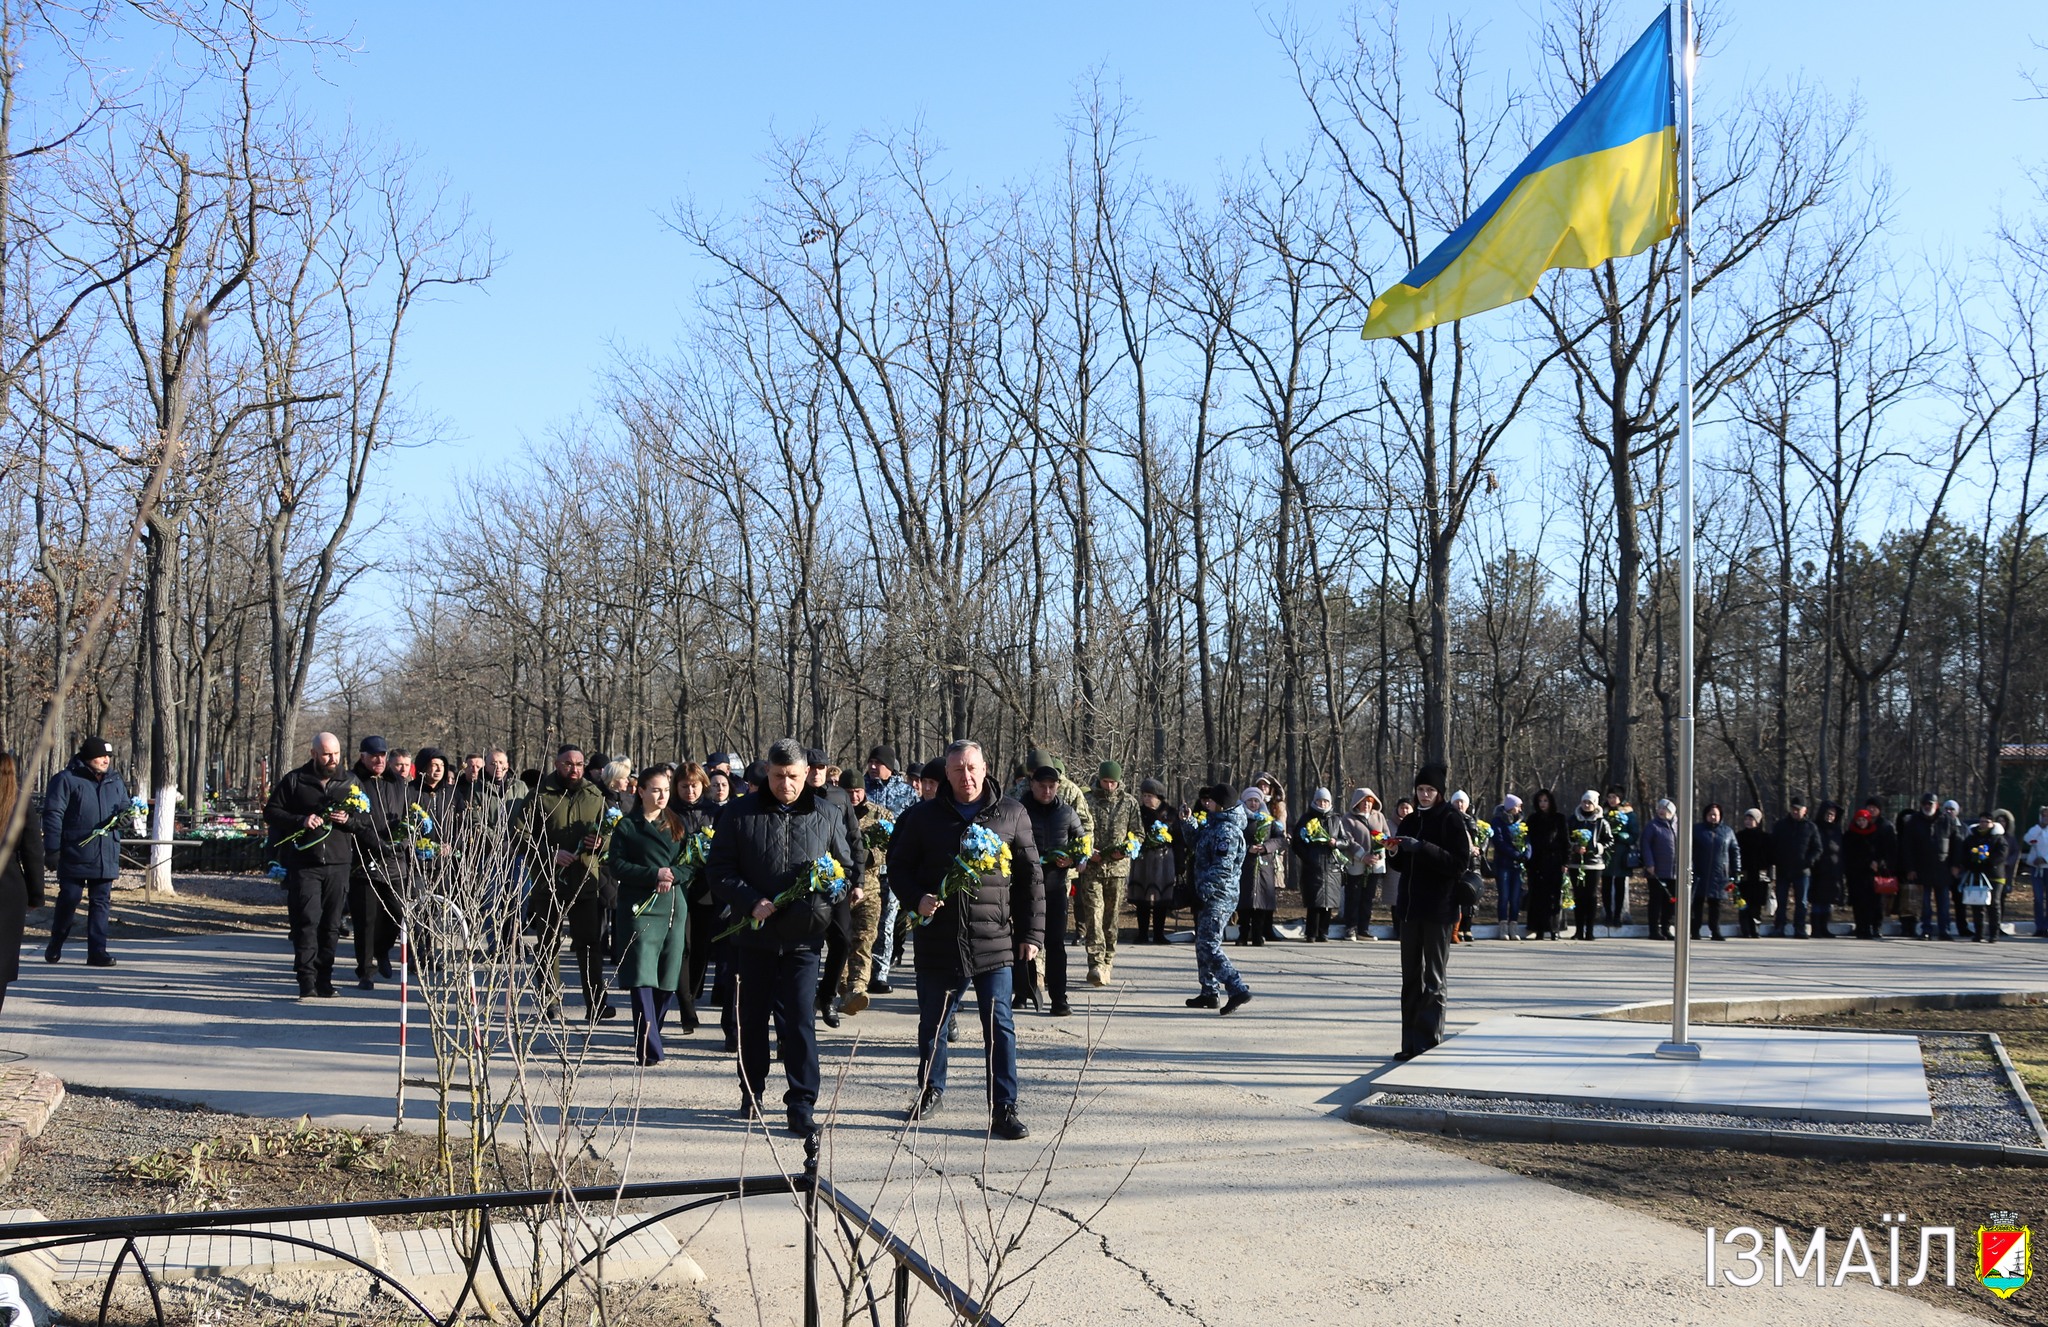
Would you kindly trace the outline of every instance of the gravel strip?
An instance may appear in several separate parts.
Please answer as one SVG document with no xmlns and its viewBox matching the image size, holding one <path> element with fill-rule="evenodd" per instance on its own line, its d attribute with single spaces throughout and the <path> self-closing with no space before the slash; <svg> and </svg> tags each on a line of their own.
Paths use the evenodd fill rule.
<svg viewBox="0 0 2048 1327">
<path fill-rule="evenodd" d="M 1371 1097 L 1371 1104 L 1535 1116 L 1551 1116 L 1659 1125 L 1684 1125 L 1923 1140 L 1937 1140 L 2039 1147 L 2039 1139 L 1991 1050 L 1988 1035 L 1961 1033 L 1920 1036 L 1934 1118 L 1928 1125 L 1825 1122 L 1701 1112 L 1650 1110 L 1509 1097 L 1486 1097 L 1439 1093 L 1381 1093 Z"/>
</svg>

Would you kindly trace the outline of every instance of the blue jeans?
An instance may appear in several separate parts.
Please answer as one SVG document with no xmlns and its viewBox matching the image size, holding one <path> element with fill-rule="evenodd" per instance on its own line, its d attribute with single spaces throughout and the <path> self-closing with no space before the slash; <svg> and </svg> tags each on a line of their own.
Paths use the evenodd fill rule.
<svg viewBox="0 0 2048 1327">
<path fill-rule="evenodd" d="M 1222 947 L 1222 932 L 1235 901 L 1227 898 L 1211 902 L 1200 902 L 1196 910 L 1194 933 L 1198 978 L 1203 993 L 1220 996 L 1227 991 L 1230 995 L 1249 994 L 1249 989 Z"/>
<path fill-rule="evenodd" d="M 1504 924 L 1520 916 L 1524 894 L 1524 880 L 1522 864 L 1514 859 L 1499 863 L 1497 867 L 1498 898 L 1497 903 L 1497 920 Z"/>
<path fill-rule="evenodd" d="M 885 881 L 882 886 L 883 904 L 872 956 L 871 982 L 887 983 L 890 973 L 895 931 L 900 909 L 900 900 Z"/>
<path fill-rule="evenodd" d="M 1776 905 L 1776 928 L 1782 930 L 1787 926 L 1788 902 L 1792 903 L 1791 924 L 1794 929 L 1804 930 L 1808 923 L 1808 897 L 1810 885 L 1810 872 L 1795 873 L 1780 871 L 1775 885 Z"/>
<path fill-rule="evenodd" d="M 989 1081 L 989 1099 L 992 1110 L 1016 1106 L 1019 1087 L 1012 1006 L 1012 969 L 1007 965 L 995 971 L 976 975 L 971 979 L 981 1020 Z M 943 1032 L 948 1019 L 964 997 L 969 979 L 929 973 L 920 967 L 916 983 L 919 1012 L 918 1042 L 921 1085 L 944 1091 L 947 1082 L 948 1044 Z"/>
<path fill-rule="evenodd" d="M 89 959 L 107 956 L 112 879 L 87 880 L 61 877 L 51 925 L 51 936 L 47 953 L 59 954 L 70 932 L 75 914 L 82 899 L 87 905 L 86 935 Z"/>
</svg>

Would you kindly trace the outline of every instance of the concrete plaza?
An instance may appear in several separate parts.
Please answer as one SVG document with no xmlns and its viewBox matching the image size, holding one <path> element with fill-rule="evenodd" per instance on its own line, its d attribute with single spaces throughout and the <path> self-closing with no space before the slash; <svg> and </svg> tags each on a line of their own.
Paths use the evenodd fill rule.
<svg viewBox="0 0 2048 1327">
<path fill-rule="evenodd" d="M 1028 1143 L 984 1145 L 977 1093 L 981 1060 L 971 1003 L 963 1015 L 947 1112 L 897 1145 L 915 1071 L 913 1002 L 904 988 L 823 1038 L 828 1095 L 838 1102 L 827 1162 L 833 1177 L 957 1278 L 982 1284 L 952 1213 L 1014 1232 L 1024 1211 L 1008 1194 L 1043 1194 L 1007 1270 L 1043 1257 L 1027 1281 L 995 1296 L 1009 1321 L 1162 1324 L 1397 1322 L 1911 1323 L 1971 1321 L 1870 1287 L 1706 1288 L 1701 1233 L 1344 1122 L 1341 1111 L 1367 1093 L 1398 1043 L 1397 947 L 1383 942 L 1232 949 L 1258 997 L 1230 1020 L 1181 1006 L 1194 987 L 1188 946 L 1126 948 L 1109 991 L 1085 991 L 1071 1020 L 1019 1014 Z M 127 943 L 113 971 L 27 962 L 9 1000 L 0 1045 L 73 1083 L 147 1091 L 244 1112 L 374 1126 L 389 1123 L 396 1075 L 394 990 L 295 1005 L 283 935 L 229 935 Z M 672 1060 L 648 1073 L 631 1066 L 624 1018 L 603 1028 L 579 1098 L 610 1112 L 604 1145 L 629 1180 L 740 1174 L 800 1161 L 788 1137 L 743 1129 L 731 1114 L 738 1093 L 715 1034 L 674 1039 Z M 1693 969 L 1696 999 L 2048 988 L 2048 943 L 2021 939 L 1999 946 L 1762 940 L 1699 948 Z M 1671 947 L 1644 939 L 1581 944 L 1484 942 L 1452 953 L 1453 1030 L 1502 1014 L 1566 1014 L 1668 995 Z M 782 1323 L 797 1313 L 799 1224 L 785 1205 L 758 1199 L 741 1216 L 728 1205 L 687 1238 L 720 1321 Z"/>
</svg>

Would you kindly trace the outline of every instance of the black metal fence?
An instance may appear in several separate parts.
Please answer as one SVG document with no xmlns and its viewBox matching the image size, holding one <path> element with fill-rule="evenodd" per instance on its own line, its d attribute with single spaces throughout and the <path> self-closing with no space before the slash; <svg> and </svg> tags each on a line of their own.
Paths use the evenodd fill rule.
<svg viewBox="0 0 2048 1327">
<path fill-rule="evenodd" d="M 153 1236 L 230 1235 L 316 1251 L 365 1273 L 432 1327 L 450 1327 L 483 1308 L 480 1287 L 493 1279 L 502 1293 L 497 1311 L 510 1313 L 520 1327 L 535 1327 L 580 1278 L 620 1243 L 667 1218 L 737 1200 L 774 1194 L 794 1196 L 803 1205 L 807 1232 L 804 1259 L 804 1326 L 820 1327 L 819 1266 L 826 1220 L 845 1240 L 849 1281 L 874 1327 L 881 1327 L 885 1303 L 895 1327 L 908 1327 L 914 1284 L 935 1294 L 956 1323 L 1002 1327 L 973 1297 L 817 1171 L 817 1139 L 807 1140 L 805 1173 L 490 1193 L 307 1206 L 123 1216 L 0 1225 L 0 1256 L 9 1257 L 104 1241 L 121 1242 L 100 1289 L 97 1322 L 106 1327 L 118 1280 L 129 1265 L 146 1292 L 156 1327 L 169 1327 L 160 1274 L 151 1268 L 140 1241 Z M 459 1292 L 451 1306 L 437 1313 L 395 1276 L 334 1245 L 259 1227 L 295 1222 L 432 1216 L 468 1214 L 470 1238 Z M 505 1221 L 505 1213 L 557 1211 L 625 1204 L 652 1206 L 575 1256 L 565 1247 L 558 1272 L 537 1295 L 517 1286 L 497 1250 L 497 1231 L 528 1232 L 530 1225 Z"/>
</svg>

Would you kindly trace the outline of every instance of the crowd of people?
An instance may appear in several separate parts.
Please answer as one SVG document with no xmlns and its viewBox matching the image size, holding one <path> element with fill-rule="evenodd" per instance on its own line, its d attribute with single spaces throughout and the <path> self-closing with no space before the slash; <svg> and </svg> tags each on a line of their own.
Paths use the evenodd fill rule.
<svg viewBox="0 0 2048 1327">
<path fill-rule="evenodd" d="M 1503 798 L 1486 816 L 1432 764 L 1389 809 L 1372 789 L 1313 790 L 1297 814 L 1274 775 L 1201 788 L 1184 804 L 1155 778 L 1129 786 L 1118 762 L 1101 762 L 1082 788 L 1057 756 L 1033 749 L 999 789 L 980 746 L 968 740 L 907 769 L 889 744 L 875 745 L 859 770 L 786 739 L 749 764 L 736 754 L 640 766 L 562 745 L 550 770 L 513 772 L 506 752 L 407 751 L 367 736 L 348 767 L 334 734 L 319 734 L 305 764 L 278 779 L 263 808 L 273 872 L 284 888 L 300 1000 L 332 999 L 339 942 L 352 926 L 358 987 L 392 979 L 402 927 L 426 905 L 450 909 L 472 943 L 533 934 L 544 1013 L 560 1018 L 559 951 L 566 938 L 589 1022 L 618 1017 L 610 992 L 625 994 L 637 1063 L 661 1063 L 667 1019 L 694 1035 L 708 989 L 751 1116 L 768 1090 L 771 1027 L 784 1067 L 788 1127 L 808 1133 L 819 1091 L 817 1024 L 836 1027 L 891 991 L 912 946 L 920 1070 L 909 1115 L 924 1119 L 943 1108 L 955 1014 L 971 990 L 983 1028 L 991 1132 L 1021 1139 L 1014 1009 L 1070 1016 L 1069 925 L 1092 987 L 1112 983 L 1127 908 L 1138 944 L 1166 943 L 1171 920 L 1185 913 L 1193 931 L 1196 990 L 1187 1007 L 1232 1015 L 1253 997 L 1225 944 L 1258 948 L 1293 932 L 1275 921 L 1285 890 L 1299 895 L 1302 942 L 1371 941 L 1382 904 L 1401 950 L 1403 1059 L 1442 1040 L 1449 956 L 1490 897 L 1502 940 L 1590 939 L 1632 924 L 1639 897 L 1650 936 L 1752 937 L 1831 938 L 1843 910 L 1855 938 L 2000 939 L 2003 905 L 2020 868 L 2031 871 L 2037 936 L 2048 935 L 2048 806 L 2022 836 L 2002 810 L 1967 821 L 1931 793 L 1893 818 L 1875 798 L 1855 811 L 1796 798 L 1772 825 L 1754 808 L 1734 822 L 1710 803 L 1693 826 L 1692 915 L 1676 916 L 1680 822 L 1668 798 L 1642 818 L 1616 787 L 1563 806 L 1550 790 Z M 58 876 L 47 961 L 59 962 L 82 904 L 89 965 L 109 966 L 107 915 L 125 818 L 137 810 L 103 739 L 89 738 L 43 793 L 40 834 L 28 833 L 0 876 L 0 1002 L 13 976 L 25 910 L 42 902 L 46 867 Z M 443 873 L 464 854 L 501 861 L 507 907 L 492 921 L 459 915 Z M 18 770 L 0 755 L 0 811 L 12 806 Z M 430 928 L 407 928 L 417 958 Z"/>
</svg>

